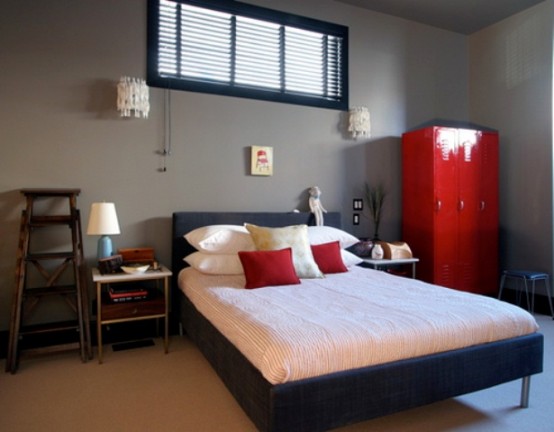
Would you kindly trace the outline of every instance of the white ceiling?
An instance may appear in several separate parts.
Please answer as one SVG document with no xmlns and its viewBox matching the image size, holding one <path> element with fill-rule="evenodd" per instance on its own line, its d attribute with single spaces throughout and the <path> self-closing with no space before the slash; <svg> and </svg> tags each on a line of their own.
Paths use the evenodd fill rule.
<svg viewBox="0 0 554 432">
<path fill-rule="evenodd" d="M 336 1 L 353 5 L 437 27 L 467 35 L 479 30 L 544 1 L 545 0 L 336 0 Z"/>
</svg>

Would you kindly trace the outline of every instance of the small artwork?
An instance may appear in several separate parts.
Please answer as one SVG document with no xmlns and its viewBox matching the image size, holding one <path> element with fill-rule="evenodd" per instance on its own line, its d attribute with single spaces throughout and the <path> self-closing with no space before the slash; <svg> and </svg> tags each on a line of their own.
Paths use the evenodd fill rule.
<svg viewBox="0 0 554 432">
<path fill-rule="evenodd" d="M 251 174 L 254 175 L 269 176 L 273 175 L 273 147 L 252 146 L 251 151 Z"/>
</svg>

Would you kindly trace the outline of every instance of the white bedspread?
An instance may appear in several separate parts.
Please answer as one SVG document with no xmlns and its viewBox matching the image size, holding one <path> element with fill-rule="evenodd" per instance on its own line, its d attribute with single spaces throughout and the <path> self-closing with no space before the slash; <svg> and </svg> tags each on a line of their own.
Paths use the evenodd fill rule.
<svg viewBox="0 0 554 432">
<path fill-rule="evenodd" d="M 179 276 L 179 285 L 201 313 L 247 357 L 269 382 L 276 384 L 329 373 L 455 349 L 536 332 L 538 326 L 533 317 L 521 308 L 490 298 L 435 286 L 419 281 L 395 276 L 379 271 L 354 267 L 347 273 L 328 275 L 323 279 L 302 280 L 300 285 L 270 287 L 252 290 L 244 290 L 244 276 L 216 276 L 203 274 L 191 268 L 184 269 Z"/>
</svg>

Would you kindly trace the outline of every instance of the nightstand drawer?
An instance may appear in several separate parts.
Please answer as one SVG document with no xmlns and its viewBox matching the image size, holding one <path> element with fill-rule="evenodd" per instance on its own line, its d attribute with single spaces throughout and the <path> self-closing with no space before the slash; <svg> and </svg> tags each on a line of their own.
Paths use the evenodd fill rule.
<svg viewBox="0 0 554 432">
<path fill-rule="evenodd" d="M 112 320 L 129 319 L 153 315 L 165 315 L 165 302 L 163 296 L 160 295 L 156 298 L 143 301 L 117 303 L 113 304 L 103 304 L 102 309 L 102 320 L 103 322 Z"/>
</svg>

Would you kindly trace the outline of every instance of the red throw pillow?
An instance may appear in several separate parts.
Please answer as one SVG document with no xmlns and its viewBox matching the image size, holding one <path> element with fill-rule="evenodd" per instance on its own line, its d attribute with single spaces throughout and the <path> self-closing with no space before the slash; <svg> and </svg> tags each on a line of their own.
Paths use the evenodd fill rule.
<svg viewBox="0 0 554 432">
<path fill-rule="evenodd" d="M 292 259 L 292 248 L 285 248 L 285 249 L 265 251 L 242 251 L 238 252 L 239 257 L 243 267 L 246 280 L 245 288 L 251 289 L 269 286 L 284 285 L 301 284 L 300 280 L 296 274 Z"/>
<path fill-rule="evenodd" d="M 314 259 L 322 273 L 326 274 L 335 273 L 347 272 L 348 270 L 345 265 L 342 258 L 339 240 L 334 242 L 326 243 L 318 245 L 311 245 L 313 255 Z"/>
</svg>

